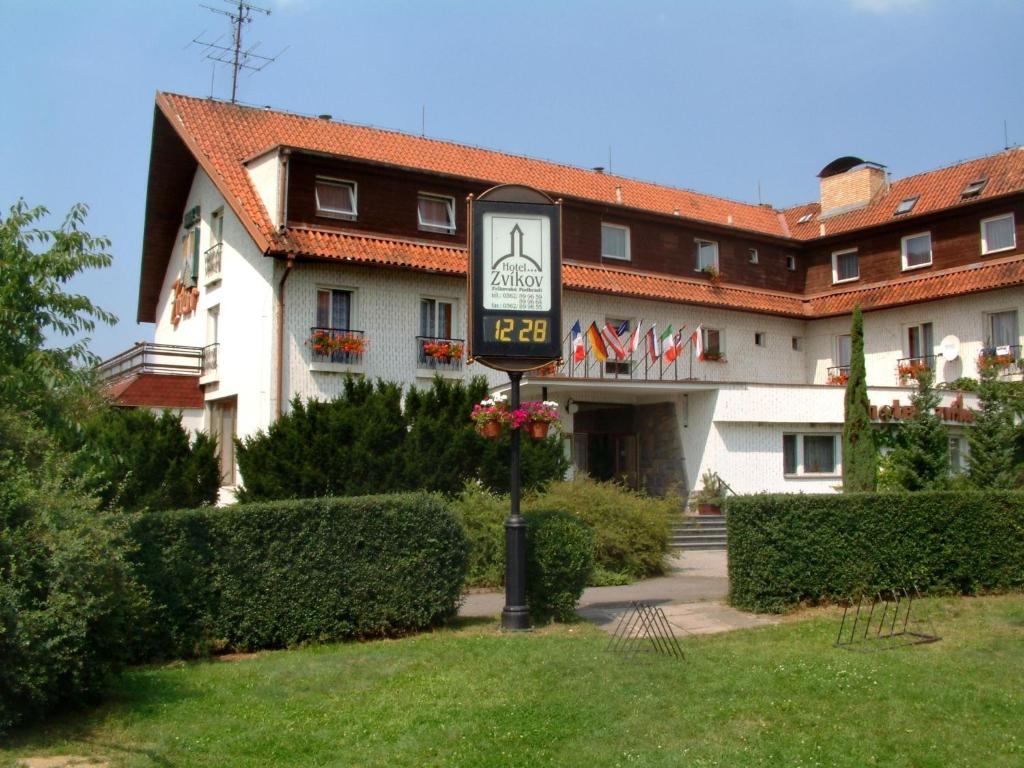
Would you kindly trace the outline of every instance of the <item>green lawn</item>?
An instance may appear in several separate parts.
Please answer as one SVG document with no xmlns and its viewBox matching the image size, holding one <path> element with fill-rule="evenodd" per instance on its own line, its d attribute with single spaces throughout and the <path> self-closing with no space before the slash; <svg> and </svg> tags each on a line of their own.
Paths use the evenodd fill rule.
<svg viewBox="0 0 1024 768">
<path fill-rule="evenodd" d="M 131 670 L 104 706 L 15 734 L 0 754 L 0 766 L 27 755 L 74 754 L 107 759 L 115 766 L 653 766 L 1024 766 L 1024 595 L 975 599 L 928 600 L 919 604 L 944 638 L 936 644 L 869 654 L 834 649 L 836 611 L 813 612 L 778 626 L 709 637 L 684 637 L 685 662 L 656 658 L 625 660 L 604 652 L 608 637 L 588 624 L 551 628 L 525 635 L 505 636 L 483 621 L 405 640 L 328 646 L 264 654 L 239 660 L 180 664 Z"/>
</svg>

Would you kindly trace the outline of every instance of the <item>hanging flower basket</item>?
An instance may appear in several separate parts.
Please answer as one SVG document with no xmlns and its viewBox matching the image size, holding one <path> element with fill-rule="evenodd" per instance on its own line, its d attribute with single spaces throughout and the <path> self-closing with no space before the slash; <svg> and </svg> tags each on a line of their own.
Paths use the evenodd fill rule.
<svg viewBox="0 0 1024 768">
<path fill-rule="evenodd" d="M 511 414 L 512 429 L 521 429 L 533 439 L 545 439 L 554 424 L 556 429 L 559 422 L 558 405 L 555 401 L 529 401 L 524 403 Z"/>
<path fill-rule="evenodd" d="M 549 423 L 541 421 L 533 421 L 529 423 L 529 434 L 532 439 L 537 440 L 545 439 L 547 437 L 549 430 Z"/>
<path fill-rule="evenodd" d="M 470 417 L 474 423 L 476 431 L 481 435 L 490 439 L 497 439 L 503 434 L 505 424 L 512 424 L 513 418 L 507 406 L 507 398 L 503 395 L 497 394 L 490 398 L 486 398 L 475 405 Z"/>
</svg>

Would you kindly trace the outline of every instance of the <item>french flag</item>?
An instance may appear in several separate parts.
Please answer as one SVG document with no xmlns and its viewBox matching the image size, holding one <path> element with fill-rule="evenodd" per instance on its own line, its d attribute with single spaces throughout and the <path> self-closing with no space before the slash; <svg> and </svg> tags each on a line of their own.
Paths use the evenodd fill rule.
<svg viewBox="0 0 1024 768">
<path fill-rule="evenodd" d="M 574 363 L 581 363 L 585 358 L 586 354 L 580 322 L 578 319 L 572 327 L 571 333 L 573 356 Z"/>
</svg>

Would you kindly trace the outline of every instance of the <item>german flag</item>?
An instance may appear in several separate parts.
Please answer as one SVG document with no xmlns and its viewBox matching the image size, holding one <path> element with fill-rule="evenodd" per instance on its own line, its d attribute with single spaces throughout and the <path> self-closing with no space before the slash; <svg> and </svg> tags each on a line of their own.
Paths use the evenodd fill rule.
<svg viewBox="0 0 1024 768">
<path fill-rule="evenodd" d="M 587 331 L 587 336 L 590 343 L 591 350 L 599 362 L 605 362 L 608 358 L 608 352 L 600 331 L 597 327 L 595 322 L 592 322 Z"/>
</svg>

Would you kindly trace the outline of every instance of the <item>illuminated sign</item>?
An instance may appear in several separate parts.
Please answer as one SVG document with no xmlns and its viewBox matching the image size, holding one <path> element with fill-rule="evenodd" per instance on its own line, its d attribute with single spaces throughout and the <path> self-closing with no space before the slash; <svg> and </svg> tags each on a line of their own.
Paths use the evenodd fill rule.
<svg viewBox="0 0 1024 768">
<path fill-rule="evenodd" d="M 472 202 L 472 226 L 470 246 L 470 356 L 483 364 L 503 370 L 527 370 L 561 358 L 561 285 L 560 208 L 540 193 L 521 187 L 499 187 Z"/>
</svg>

